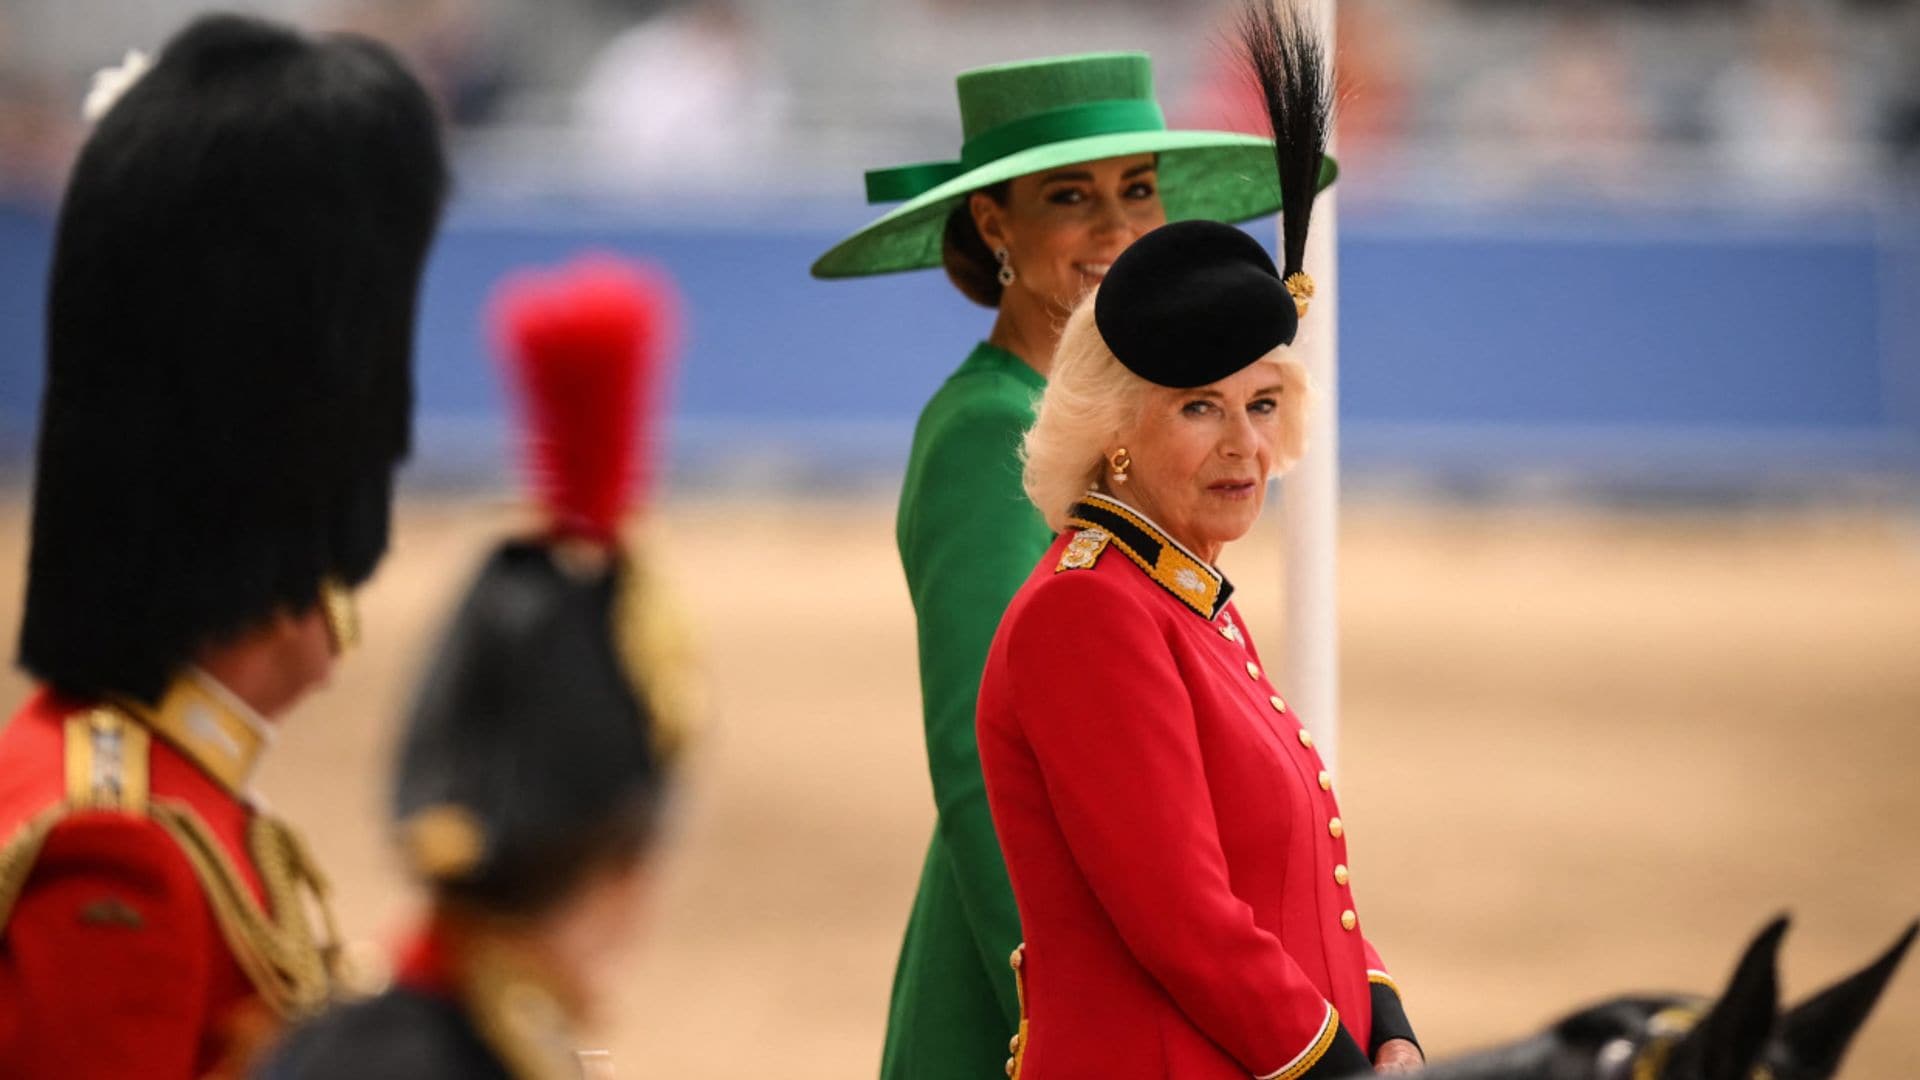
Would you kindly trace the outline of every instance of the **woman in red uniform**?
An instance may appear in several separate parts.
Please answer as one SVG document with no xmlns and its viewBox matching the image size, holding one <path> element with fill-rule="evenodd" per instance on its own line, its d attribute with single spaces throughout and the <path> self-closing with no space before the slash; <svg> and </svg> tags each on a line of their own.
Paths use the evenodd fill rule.
<svg viewBox="0 0 1920 1080">
<path fill-rule="evenodd" d="M 1231 586 L 1214 567 L 1220 549 L 1255 524 L 1269 480 L 1302 451 L 1307 375 L 1289 349 L 1313 286 L 1299 268 L 1327 116 L 1323 52 L 1311 28 L 1254 3 L 1247 34 L 1276 126 L 1283 198 L 1285 275 L 1247 233 L 1197 220 L 1150 231 L 1116 261 L 1104 283 L 1069 319 L 1026 451 L 1026 491 L 1059 537 L 1007 610 L 988 658 L 979 700 L 978 735 L 983 771 L 1027 942 L 1016 955 L 1025 1012 L 1008 1072 L 1032 1080 L 1088 1077 L 1315 1078 L 1412 1069 L 1422 1060 L 1392 980 L 1360 929 L 1339 810 L 1311 736 L 1272 685 L 1231 604 Z"/>
</svg>

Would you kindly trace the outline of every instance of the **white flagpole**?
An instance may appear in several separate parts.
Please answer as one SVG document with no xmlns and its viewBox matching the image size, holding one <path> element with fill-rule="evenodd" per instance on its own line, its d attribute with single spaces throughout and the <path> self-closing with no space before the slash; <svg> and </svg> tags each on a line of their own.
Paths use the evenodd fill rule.
<svg viewBox="0 0 1920 1080">
<path fill-rule="evenodd" d="M 1338 184 L 1317 197 L 1303 267 L 1316 282 L 1316 293 L 1300 332 L 1301 352 L 1313 380 L 1315 395 L 1309 419 L 1307 454 L 1281 482 L 1286 599 L 1284 673 L 1283 692 L 1315 736 L 1317 747 L 1330 772 L 1338 773 L 1339 737 L 1337 568 L 1339 445 L 1337 199 Z M 1316 0 L 1314 7 L 1332 54 L 1334 27 L 1334 0 Z"/>
</svg>

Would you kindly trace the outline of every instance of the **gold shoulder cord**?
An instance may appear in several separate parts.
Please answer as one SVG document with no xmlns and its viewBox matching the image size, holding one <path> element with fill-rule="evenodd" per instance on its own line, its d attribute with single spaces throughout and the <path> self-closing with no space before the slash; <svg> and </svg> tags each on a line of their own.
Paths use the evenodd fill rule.
<svg viewBox="0 0 1920 1080">
<path fill-rule="evenodd" d="M 0 927 L 4 924 L 53 826 L 73 812 L 107 809 L 147 817 L 162 827 L 184 852 L 209 901 L 228 946 L 266 1004 L 289 1019 L 312 1012 L 329 1000 L 338 952 L 338 934 L 327 902 L 327 885 L 300 839 L 288 826 L 264 814 L 255 814 L 248 827 L 247 846 L 260 876 L 271 916 L 255 901 L 240 872 L 205 822 L 190 807 L 172 800 L 148 798 L 150 733 L 115 708 L 99 707 L 69 716 L 65 723 L 66 800 L 31 820 L 0 848 Z M 324 941 L 316 941 L 308 907 L 317 908 L 325 931 Z"/>
<path fill-rule="evenodd" d="M 228 945 L 264 1000 L 284 1017 L 294 1018 L 317 1011 L 330 998 L 339 956 L 339 936 L 327 898 L 328 886 L 297 834 L 287 824 L 257 812 L 249 823 L 247 842 L 267 897 L 267 911 L 258 906 L 230 857 L 198 815 L 184 805 L 163 801 L 152 804 L 149 815 L 179 843 L 202 883 Z M 316 941 L 308 906 L 318 908 L 325 939 Z"/>
<path fill-rule="evenodd" d="M 11 911 L 32 872 L 40 850 L 51 828 L 67 813 L 64 807 L 55 807 L 29 820 L 0 846 L 0 930 L 7 925 Z"/>
</svg>

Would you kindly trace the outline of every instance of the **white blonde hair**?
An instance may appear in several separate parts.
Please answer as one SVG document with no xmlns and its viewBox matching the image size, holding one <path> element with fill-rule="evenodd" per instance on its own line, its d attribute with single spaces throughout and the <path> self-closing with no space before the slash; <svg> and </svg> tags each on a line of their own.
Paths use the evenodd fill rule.
<svg viewBox="0 0 1920 1080">
<path fill-rule="evenodd" d="M 1112 353 L 1094 322 L 1095 289 L 1078 304 L 1067 320 L 1038 407 L 1035 423 L 1025 435 L 1021 451 L 1024 490 L 1051 529 L 1064 532 L 1070 506 L 1099 484 L 1108 465 L 1106 454 L 1136 422 L 1156 386 L 1129 371 Z M 1289 470 L 1304 453 L 1311 385 L 1305 366 L 1283 346 L 1255 363 L 1272 363 L 1284 388 L 1279 406 L 1282 432 L 1275 448 L 1273 476 Z"/>
</svg>

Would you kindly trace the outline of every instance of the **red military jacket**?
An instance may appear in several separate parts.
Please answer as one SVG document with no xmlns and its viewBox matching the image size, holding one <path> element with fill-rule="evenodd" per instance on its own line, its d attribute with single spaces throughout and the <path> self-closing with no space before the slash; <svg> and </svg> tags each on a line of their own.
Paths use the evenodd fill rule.
<svg viewBox="0 0 1920 1080">
<path fill-rule="evenodd" d="M 1389 1038 L 1413 1038 L 1395 988 L 1361 929 L 1351 888 L 1347 842 L 1328 774 L 1300 720 L 1275 691 L 1231 604 L 1226 579 L 1124 503 L 1091 493 L 1006 611 L 986 664 L 976 729 L 987 790 L 1022 921 L 1023 1022 L 1009 1069 L 1027 1080 L 1154 1078 L 1319 1078 L 1370 1072 L 1370 1054 Z"/>
<path fill-rule="evenodd" d="M 329 972 L 309 921 L 303 887 L 322 905 L 319 881 L 298 839 L 243 795 L 245 779 L 265 739 L 256 719 L 209 677 L 184 675 L 156 708 L 71 700 L 39 690 L 0 732 L 0 1074 L 12 1078 L 181 1078 L 238 1072 L 282 1019 L 316 1008 L 328 993 Z"/>
</svg>

